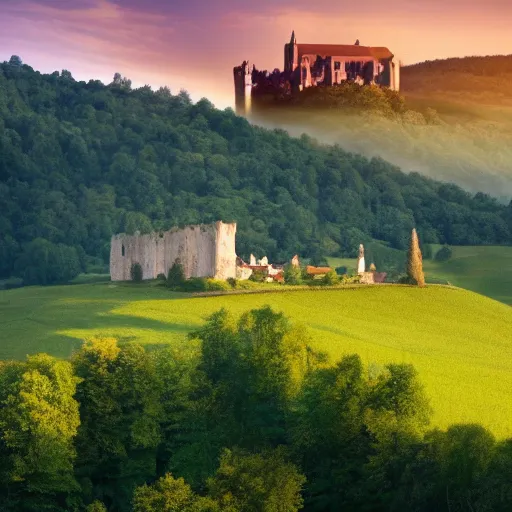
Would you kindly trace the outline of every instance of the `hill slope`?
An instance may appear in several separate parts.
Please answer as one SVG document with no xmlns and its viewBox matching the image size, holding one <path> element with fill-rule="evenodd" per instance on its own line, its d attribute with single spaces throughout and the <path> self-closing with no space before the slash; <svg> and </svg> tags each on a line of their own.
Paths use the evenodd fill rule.
<svg viewBox="0 0 512 512">
<path fill-rule="evenodd" d="M 27 66 L 15 67 L 5 63 L 0 65 L 0 279 L 14 274 L 24 278 L 26 284 L 64 282 L 86 268 L 108 262 L 110 237 L 114 233 L 166 229 L 173 225 L 225 220 L 238 222 L 237 251 L 242 256 L 267 254 L 272 261 L 287 261 L 295 252 L 305 256 L 341 255 L 354 249 L 364 235 L 383 240 L 398 248 L 405 249 L 412 227 L 416 227 L 423 242 L 459 244 L 512 244 L 512 205 L 508 207 L 485 195 L 472 196 L 456 186 L 433 181 L 415 174 L 408 175 L 380 159 L 369 160 L 336 147 L 324 147 L 307 137 L 294 139 L 284 132 L 256 128 L 230 111 L 217 111 L 206 99 L 192 105 L 185 92 L 173 97 L 166 88 L 153 93 L 148 86 L 132 91 L 121 82 L 105 86 L 97 81 L 75 82 L 69 72 L 41 75 Z"/>
<path fill-rule="evenodd" d="M 448 282 L 452 284 L 484 295 L 512 306 L 512 247 L 482 246 L 451 246 L 452 256 L 448 261 L 438 262 L 431 259 L 423 259 L 423 266 L 426 277 L 433 282 Z M 367 264 L 375 263 L 378 269 L 385 271 L 392 269 L 398 269 L 402 272 L 405 267 L 406 255 L 405 251 L 397 251 L 374 243 L 365 245 L 366 259 Z M 350 269 L 357 269 L 357 259 L 351 258 L 328 258 L 329 265 L 333 267 L 344 266 Z M 440 246 L 432 246 L 433 255 L 439 250 Z"/>
<path fill-rule="evenodd" d="M 365 363 L 381 365 L 387 362 L 411 362 L 418 369 L 435 411 L 435 423 L 443 427 L 456 422 L 478 422 L 489 428 L 498 436 L 512 435 L 512 339 L 510 335 L 512 324 L 512 308 L 476 294 L 459 289 L 432 286 L 425 289 L 394 286 L 369 287 L 332 291 L 306 291 L 200 298 L 187 298 L 150 285 L 116 285 L 105 284 L 52 287 L 36 287 L 0 292 L 0 358 L 23 358 L 25 354 L 43 351 L 66 358 L 79 344 L 81 339 L 100 334 L 114 336 L 125 342 L 138 342 L 154 347 L 164 344 L 184 342 L 186 333 L 197 327 L 207 315 L 223 307 L 237 313 L 266 304 L 290 316 L 293 322 L 305 324 L 312 334 L 316 347 L 328 352 L 335 360 L 345 353 L 359 353 Z"/>
<path fill-rule="evenodd" d="M 401 88 L 406 97 L 410 95 L 419 95 L 427 97 L 436 97 L 448 99 L 459 103 L 463 102 L 470 103 L 500 105 L 507 104 L 512 107 L 512 90 L 510 86 L 512 78 L 512 55 L 498 55 L 494 56 L 475 56 L 460 58 L 453 58 L 422 62 L 417 64 L 401 67 Z"/>
</svg>

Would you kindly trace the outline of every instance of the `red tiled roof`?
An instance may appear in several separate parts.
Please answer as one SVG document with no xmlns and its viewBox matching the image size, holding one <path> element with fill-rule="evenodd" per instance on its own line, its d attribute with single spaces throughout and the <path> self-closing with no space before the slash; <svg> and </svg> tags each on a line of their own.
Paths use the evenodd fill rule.
<svg viewBox="0 0 512 512">
<path fill-rule="evenodd" d="M 380 59 L 384 59 L 391 58 L 394 56 L 388 48 L 384 47 L 370 47 L 371 51 L 375 58 Z"/>
<path fill-rule="evenodd" d="M 393 55 L 390 50 L 384 47 L 369 47 L 357 45 L 344 45 L 322 44 L 297 44 L 299 57 L 306 55 L 319 55 L 324 58 L 328 56 L 349 57 L 359 57 L 373 59 L 373 58 L 380 59 L 391 58 Z"/>
</svg>

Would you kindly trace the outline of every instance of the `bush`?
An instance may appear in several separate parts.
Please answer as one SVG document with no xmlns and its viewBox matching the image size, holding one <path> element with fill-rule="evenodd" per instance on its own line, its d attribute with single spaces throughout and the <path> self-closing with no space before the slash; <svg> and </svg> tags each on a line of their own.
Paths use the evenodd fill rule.
<svg viewBox="0 0 512 512">
<path fill-rule="evenodd" d="M 159 273 L 157 277 L 157 281 L 158 280 L 166 281 L 167 279 L 166 275 L 163 273 Z"/>
<path fill-rule="evenodd" d="M 256 282 L 249 280 L 240 280 L 236 281 L 235 289 L 245 290 L 252 289 L 260 289 L 262 288 L 261 283 Z"/>
<path fill-rule="evenodd" d="M 137 262 L 136 262 L 132 264 L 130 271 L 131 280 L 136 283 L 138 283 L 142 282 L 143 278 L 143 273 L 141 265 Z"/>
<path fill-rule="evenodd" d="M 206 290 L 209 291 L 222 291 L 231 290 L 232 286 L 226 281 L 214 279 L 207 279 L 206 282 Z"/>
<path fill-rule="evenodd" d="M 440 249 L 438 250 L 435 256 L 435 260 L 439 262 L 441 262 L 448 261 L 452 256 L 452 251 L 449 246 L 445 245 Z"/>
<path fill-rule="evenodd" d="M 346 274 L 347 275 L 342 276 L 341 283 L 344 284 L 351 284 L 360 283 L 361 278 L 360 275 L 357 274 L 350 276 Z"/>
<path fill-rule="evenodd" d="M 338 276 L 342 276 L 348 273 L 348 270 L 346 266 L 339 266 L 341 267 L 336 267 L 335 271 Z"/>
<path fill-rule="evenodd" d="M 322 284 L 329 286 L 335 285 L 339 283 L 339 278 L 336 272 L 334 272 L 336 271 L 331 269 L 328 273 L 323 276 L 322 280 Z"/>
<path fill-rule="evenodd" d="M 23 287 L 24 283 L 23 284 L 23 279 L 15 277 L 13 277 L 0 281 L 0 289 L 4 289 L 6 290 Z"/>
<path fill-rule="evenodd" d="M 172 266 L 169 270 L 167 278 L 167 284 L 171 289 L 180 288 L 184 284 L 185 280 L 185 276 L 184 272 L 183 267 L 179 259 L 176 259 Z"/>
<path fill-rule="evenodd" d="M 254 269 L 249 279 L 254 282 L 263 282 L 267 279 L 268 273 L 260 270 Z"/>
<path fill-rule="evenodd" d="M 293 285 L 297 285 L 302 284 L 302 272 L 301 268 L 289 264 L 284 267 L 284 273 L 283 277 L 284 277 L 285 284 Z"/>
<path fill-rule="evenodd" d="M 203 278 L 194 278 L 194 277 L 184 281 L 179 287 L 178 287 L 180 291 L 189 292 L 200 292 L 207 291 L 207 279 Z"/>
</svg>

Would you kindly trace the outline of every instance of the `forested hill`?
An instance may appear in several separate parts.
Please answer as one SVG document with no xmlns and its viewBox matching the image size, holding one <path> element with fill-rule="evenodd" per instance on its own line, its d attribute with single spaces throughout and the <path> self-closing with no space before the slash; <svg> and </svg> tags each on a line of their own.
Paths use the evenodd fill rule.
<svg viewBox="0 0 512 512">
<path fill-rule="evenodd" d="M 423 243 L 476 244 L 512 244 L 512 205 L 506 206 L 483 194 L 472 196 L 456 186 L 436 182 L 416 174 L 408 175 L 380 159 L 369 160 L 346 152 L 337 147 L 322 147 L 308 137 L 293 139 L 284 132 L 256 128 L 230 110 L 218 111 L 205 99 L 193 105 L 185 92 L 173 96 L 165 87 L 153 93 L 149 87 L 131 90 L 129 82 L 119 77 L 107 87 L 98 81 L 76 82 L 68 71 L 45 76 L 14 60 L 0 65 L 0 278 L 16 275 L 24 278 L 26 284 L 65 281 L 89 264 L 108 261 L 111 234 L 118 232 L 145 232 L 177 225 L 221 220 L 238 222 L 237 251 L 242 256 L 267 254 L 272 260 L 286 260 L 296 253 L 312 256 L 346 255 L 369 237 L 387 241 L 394 247 L 405 249 L 411 227 L 416 226 Z"/>
<path fill-rule="evenodd" d="M 464 98 L 468 100 L 472 97 L 480 102 L 502 100 L 512 101 L 512 89 L 510 85 L 512 78 L 512 55 L 497 55 L 493 56 L 476 56 L 428 61 L 402 67 L 401 72 L 401 92 L 405 94 L 433 94 L 438 93 L 448 95 L 452 93 L 463 94 Z"/>
</svg>

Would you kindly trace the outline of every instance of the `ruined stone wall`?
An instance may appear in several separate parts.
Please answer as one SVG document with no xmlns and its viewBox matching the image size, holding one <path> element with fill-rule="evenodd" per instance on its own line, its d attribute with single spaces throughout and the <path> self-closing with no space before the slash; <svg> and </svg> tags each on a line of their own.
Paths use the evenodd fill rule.
<svg viewBox="0 0 512 512">
<path fill-rule="evenodd" d="M 221 222 L 213 224 L 188 226 L 183 229 L 176 228 L 163 233 L 155 233 L 144 235 L 113 235 L 111 243 L 110 270 L 112 281 L 131 280 L 130 271 L 133 263 L 139 263 L 143 271 L 143 279 L 154 279 L 160 274 L 167 274 L 169 269 L 178 258 L 183 266 L 185 277 L 214 277 L 220 279 L 225 279 L 229 277 L 236 277 L 236 259 L 235 246 L 236 224 L 225 224 Z"/>
</svg>

